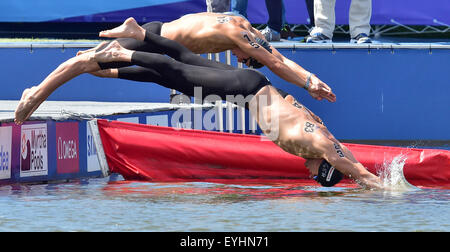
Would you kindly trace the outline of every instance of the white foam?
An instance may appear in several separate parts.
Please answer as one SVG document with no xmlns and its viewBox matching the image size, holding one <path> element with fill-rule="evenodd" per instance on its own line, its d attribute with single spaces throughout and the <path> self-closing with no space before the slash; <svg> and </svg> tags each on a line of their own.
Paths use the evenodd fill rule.
<svg viewBox="0 0 450 252">
<path fill-rule="evenodd" d="M 410 184 L 406 179 L 404 175 L 403 169 L 407 159 L 406 155 L 402 154 L 394 157 L 392 161 L 385 160 L 380 170 L 379 171 L 379 175 L 381 179 L 383 186 L 386 190 L 395 191 L 405 191 L 418 190 L 418 188 Z"/>
</svg>

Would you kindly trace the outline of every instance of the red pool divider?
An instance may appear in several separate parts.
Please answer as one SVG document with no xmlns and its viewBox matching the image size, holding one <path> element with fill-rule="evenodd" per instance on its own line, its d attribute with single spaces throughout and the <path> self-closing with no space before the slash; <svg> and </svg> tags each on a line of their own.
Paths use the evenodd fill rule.
<svg viewBox="0 0 450 252">
<path fill-rule="evenodd" d="M 120 173 L 126 180 L 141 180 L 158 182 L 189 181 L 211 181 L 224 180 L 255 181 L 295 179 L 309 179 L 309 172 L 304 165 L 304 159 L 286 152 L 270 141 L 259 136 L 195 130 L 178 129 L 167 127 L 144 125 L 113 121 L 98 120 L 98 127 L 106 158 L 110 171 Z M 385 162 L 390 162 L 399 155 L 404 155 L 406 159 L 404 170 L 405 178 L 412 184 L 418 186 L 448 186 L 450 182 L 450 151 L 435 149 L 416 149 L 395 147 L 354 144 L 344 144 L 352 151 L 354 155 L 370 172 L 377 174 Z"/>
</svg>

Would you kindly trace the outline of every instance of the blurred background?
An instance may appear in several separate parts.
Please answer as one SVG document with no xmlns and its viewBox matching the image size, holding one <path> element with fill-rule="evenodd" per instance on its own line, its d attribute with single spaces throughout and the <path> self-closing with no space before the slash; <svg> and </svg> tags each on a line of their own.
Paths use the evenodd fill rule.
<svg viewBox="0 0 450 252">
<path fill-rule="evenodd" d="M 98 31 L 113 27 L 122 22 L 128 17 L 133 16 L 138 22 L 143 23 L 157 20 L 165 22 L 176 19 L 185 14 L 207 11 L 205 0 L 132 0 L 125 1 L 111 0 L 86 0 L 68 1 L 46 0 L 1 0 L 0 5 L 0 38 L 55 38 L 78 39 L 96 39 Z M 384 35 L 391 36 L 450 38 L 450 4 L 448 0 L 433 0 L 429 1 L 413 0 L 377 0 L 372 2 L 371 35 L 378 36 Z M 311 27 L 311 21 L 306 2 L 297 0 L 284 0 L 284 27 L 294 32 L 295 36 L 305 36 Z M 248 3 L 248 20 L 256 27 L 260 28 L 266 24 L 268 17 L 265 1 L 261 0 L 253 0 Z M 335 36 L 348 33 L 349 7 L 352 0 L 337 0 L 336 5 L 336 27 Z"/>
</svg>

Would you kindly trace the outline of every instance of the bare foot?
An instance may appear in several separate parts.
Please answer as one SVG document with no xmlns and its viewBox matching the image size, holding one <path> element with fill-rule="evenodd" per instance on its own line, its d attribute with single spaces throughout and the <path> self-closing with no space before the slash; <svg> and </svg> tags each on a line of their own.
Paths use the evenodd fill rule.
<svg viewBox="0 0 450 252">
<path fill-rule="evenodd" d="M 95 52 L 106 45 L 108 42 L 105 41 L 98 44 L 98 45 L 90 49 L 82 51 L 78 51 L 76 55 L 79 56 L 83 54 L 89 53 L 91 52 Z"/>
<path fill-rule="evenodd" d="M 102 50 L 96 53 L 95 54 L 94 59 L 98 62 L 104 62 L 123 61 L 131 61 L 131 57 L 132 51 L 126 49 L 121 46 L 117 41 L 113 41 L 106 47 Z"/>
<path fill-rule="evenodd" d="M 36 99 L 35 95 L 38 90 L 38 86 L 35 86 L 24 90 L 20 101 L 15 111 L 15 123 L 19 125 L 26 121 L 39 106 L 42 102 L 40 102 Z"/>
<path fill-rule="evenodd" d="M 99 35 L 100 37 L 121 38 L 133 38 L 139 40 L 144 40 L 145 34 L 145 29 L 139 26 L 139 25 L 134 18 L 130 17 L 121 25 L 113 29 L 100 32 Z"/>
</svg>

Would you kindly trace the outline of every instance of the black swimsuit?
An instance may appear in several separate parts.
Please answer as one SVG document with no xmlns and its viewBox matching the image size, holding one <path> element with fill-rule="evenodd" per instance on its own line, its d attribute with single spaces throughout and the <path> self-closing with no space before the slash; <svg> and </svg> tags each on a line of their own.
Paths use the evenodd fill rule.
<svg viewBox="0 0 450 252">
<path fill-rule="evenodd" d="M 267 85 L 271 85 L 270 81 L 262 74 L 256 70 L 250 69 L 240 69 L 216 61 L 212 61 L 193 53 L 178 42 L 159 36 L 161 29 L 162 23 L 158 22 L 152 22 L 142 26 L 147 30 L 144 42 L 131 39 L 118 39 L 118 41 L 123 47 L 135 51 L 132 56 L 131 64 L 122 62 L 102 63 L 100 65 L 102 69 L 111 68 L 118 68 L 119 79 L 124 79 L 145 82 L 153 82 L 168 88 L 176 90 L 190 96 L 194 96 L 194 87 L 201 87 L 203 98 L 209 95 L 218 95 L 221 99 L 225 100 L 227 95 L 242 95 L 245 97 L 256 94 L 261 88 Z M 279 90 L 284 98 L 288 93 Z"/>
</svg>

